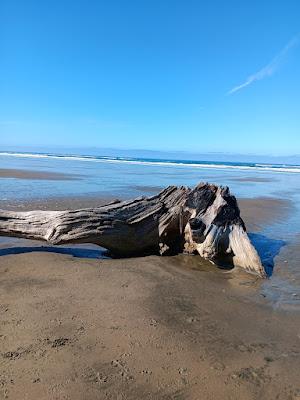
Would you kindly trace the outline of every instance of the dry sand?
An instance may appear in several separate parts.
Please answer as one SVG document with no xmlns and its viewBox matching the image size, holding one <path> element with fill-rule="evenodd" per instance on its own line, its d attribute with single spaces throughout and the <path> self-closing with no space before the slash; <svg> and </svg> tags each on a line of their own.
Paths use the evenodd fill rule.
<svg viewBox="0 0 300 400">
<path fill-rule="evenodd" d="M 47 399 L 93 400 L 112 399 L 185 399 L 189 400 L 300 399 L 300 314 L 295 312 L 289 313 L 273 309 L 269 299 L 259 294 L 260 280 L 239 271 L 224 272 L 195 256 L 149 257 L 120 260 L 94 260 L 67 255 L 36 251 L 24 254 L 0 256 L 0 313 L 1 317 L 0 348 L 0 398 L 40 400 Z M 240 201 L 243 215 L 249 224 L 270 199 Z M 271 207 L 266 206 L 260 218 L 266 223 L 289 205 L 275 200 Z"/>
</svg>

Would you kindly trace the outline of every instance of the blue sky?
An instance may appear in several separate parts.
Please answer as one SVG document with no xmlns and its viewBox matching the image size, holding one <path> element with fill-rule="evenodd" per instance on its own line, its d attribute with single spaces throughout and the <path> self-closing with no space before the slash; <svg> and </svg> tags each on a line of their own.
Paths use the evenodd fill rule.
<svg viewBox="0 0 300 400">
<path fill-rule="evenodd" d="M 0 143 L 2 149 L 9 145 L 48 146 L 89 146 L 209 152 L 229 152 L 267 154 L 300 154 L 300 2 L 296 0 L 209 1 L 171 0 L 49 1 L 1 0 L 0 7 Z"/>
</svg>

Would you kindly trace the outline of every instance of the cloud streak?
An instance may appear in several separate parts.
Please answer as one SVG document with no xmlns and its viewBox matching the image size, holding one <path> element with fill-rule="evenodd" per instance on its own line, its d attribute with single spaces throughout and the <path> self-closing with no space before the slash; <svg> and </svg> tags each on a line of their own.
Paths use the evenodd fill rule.
<svg viewBox="0 0 300 400">
<path fill-rule="evenodd" d="M 227 94 L 229 95 L 233 94 L 255 82 L 263 79 L 273 75 L 280 66 L 289 51 L 299 43 L 300 35 L 297 35 L 289 41 L 283 49 L 272 59 L 270 63 L 269 63 L 257 72 L 251 75 L 241 84 L 232 88 Z"/>
</svg>

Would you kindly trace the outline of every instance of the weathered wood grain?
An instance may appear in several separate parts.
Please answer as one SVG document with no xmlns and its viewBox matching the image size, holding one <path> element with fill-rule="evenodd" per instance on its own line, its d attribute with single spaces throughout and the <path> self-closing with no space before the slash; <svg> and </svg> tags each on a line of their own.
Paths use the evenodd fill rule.
<svg viewBox="0 0 300 400">
<path fill-rule="evenodd" d="M 44 240 L 52 244 L 77 243 L 95 243 L 109 250 L 114 255 L 125 257 L 137 255 L 158 254 L 165 255 L 183 252 L 196 254 L 217 264 L 239 266 L 264 278 L 265 272 L 258 255 L 248 237 L 244 223 L 241 218 L 239 208 L 236 200 L 227 187 L 220 187 L 213 185 L 201 183 L 193 189 L 182 187 L 170 186 L 157 195 L 149 198 L 143 197 L 124 202 L 116 201 L 100 207 L 75 210 L 59 211 L 32 211 L 26 212 L 0 211 L 0 235 L 19 237 Z"/>
</svg>

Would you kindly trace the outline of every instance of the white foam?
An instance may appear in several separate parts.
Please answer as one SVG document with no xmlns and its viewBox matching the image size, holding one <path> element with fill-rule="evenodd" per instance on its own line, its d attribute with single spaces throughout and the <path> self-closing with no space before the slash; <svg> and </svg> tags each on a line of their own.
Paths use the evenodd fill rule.
<svg viewBox="0 0 300 400">
<path fill-rule="evenodd" d="M 63 155 L 47 154 L 20 153 L 0 152 L 0 156 L 26 158 L 43 158 L 78 161 L 105 163 L 124 163 L 136 165 L 176 167 L 186 167 L 206 169 L 212 169 L 225 170 L 229 169 L 236 170 L 241 170 L 269 172 L 294 173 L 300 173 L 300 166 L 280 166 L 269 164 L 255 164 L 255 166 L 239 165 L 211 164 L 192 163 L 163 161 L 151 161 L 129 160 L 125 158 L 121 158 L 117 159 L 113 157 L 101 156 L 103 158 L 96 158 L 92 156 Z"/>
</svg>

